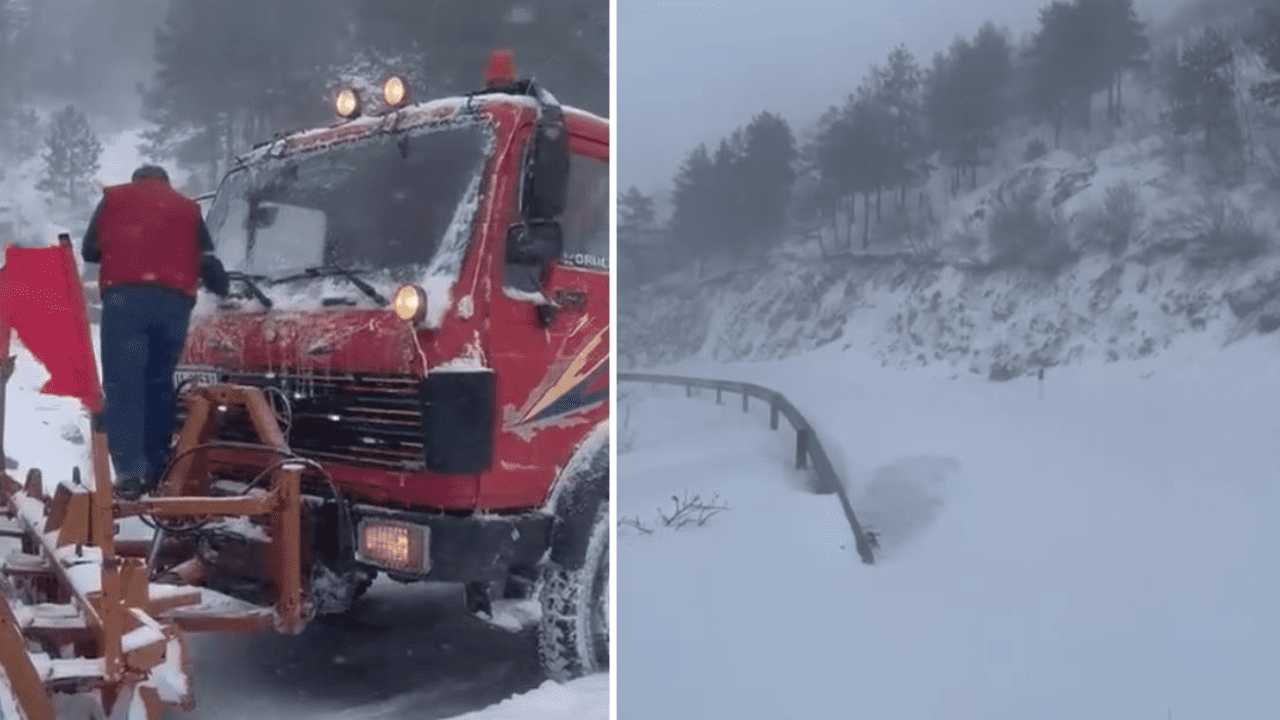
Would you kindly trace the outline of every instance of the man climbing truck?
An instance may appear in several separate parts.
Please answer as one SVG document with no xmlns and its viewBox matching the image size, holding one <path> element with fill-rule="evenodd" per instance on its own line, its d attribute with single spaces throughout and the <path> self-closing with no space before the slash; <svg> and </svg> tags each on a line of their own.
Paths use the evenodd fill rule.
<svg viewBox="0 0 1280 720">
<path fill-rule="evenodd" d="M 497 52 L 489 68 L 484 91 L 410 105 L 406 79 L 389 76 L 375 98 L 346 87 L 335 96 L 336 124 L 282 136 L 249 152 L 228 172 L 209 204 L 206 223 L 232 284 L 226 299 L 202 293 L 193 313 L 189 339 L 175 375 L 182 423 L 196 388 L 218 385 L 252 386 L 263 390 L 291 452 L 323 466 L 332 483 L 309 477 L 304 491 L 310 606 L 315 614 L 344 612 L 380 572 L 401 581 L 461 582 L 471 609 L 490 618 L 521 602 L 535 609 L 540 654 L 549 676 L 561 679 L 608 669 L 609 121 L 566 106 L 532 81 L 517 79 L 510 54 Z M 199 454 L 174 457 L 158 495 L 188 495 L 191 463 L 207 464 L 211 494 L 245 494 L 264 471 L 264 456 L 233 444 L 254 439 L 256 429 L 246 411 L 226 407 L 216 428 L 204 428 Z M 199 573 L 200 583 L 247 602 L 262 603 L 265 580 L 240 564 L 210 562 Z M 214 557 L 254 538 L 221 527 L 200 537 Z M 189 567 L 154 569 L 180 580 Z"/>
</svg>

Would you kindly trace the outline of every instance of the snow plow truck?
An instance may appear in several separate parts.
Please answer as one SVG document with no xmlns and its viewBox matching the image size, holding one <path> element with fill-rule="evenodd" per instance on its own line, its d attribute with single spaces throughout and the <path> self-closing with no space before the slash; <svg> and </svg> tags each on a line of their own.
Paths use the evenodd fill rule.
<svg viewBox="0 0 1280 720">
<path fill-rule="evenodd" d="M 233 283 L 227 298 L 201 293 L 175 380 L 179 422 L 166 471 L 156 492 L 133 502 L 113 497 L 96 365 L 81 396 L 91 420 L 92 470 L 46 483 L 34 468 L 22 482 L 5 475 L 0 532 L 13 547 L 0 568 L 0 666 L 5 674 L 0 711 L 4 718 L 106 717 L 159 720 L 167 707 L 194 707 L 185 634 L 192 632 L 301 632 L 313 619 L 347 612 L 377 578 L 461 584 L 470 610 L 491 620 L 508 608 L 534 630 L 546 674 L 562 681 L 609 667 L 609 121 L 565 105 L 532 80 L 518 78 L 510 52 L 492 55 L 482 91 L 415 103 L 405 76 L 334 92 L 335 123 L 278 136 L 238 158 L 207 203 L 206 222 Z M 69 236 L 55 248 L 8 248 L 1 302 L 21 303 L 21 270 L 41 258 L 65 277 L 65 325 L 76 331 L 56 357 L 94 352 Z M 15 312 L 2 313 L 29 347 Z"/>
</svg>

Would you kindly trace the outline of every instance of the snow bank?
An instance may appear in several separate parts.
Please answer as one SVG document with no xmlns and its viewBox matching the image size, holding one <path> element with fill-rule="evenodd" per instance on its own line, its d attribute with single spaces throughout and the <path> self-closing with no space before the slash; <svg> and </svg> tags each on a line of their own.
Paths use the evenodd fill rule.
<svg viewBox="0 0 1280 720">
<path fill-rule="evenodd" d="M 563 684 L 548 681 L 538 688 L 480 711 L 457 716 L 455 720 L 508 720 L 514 718 L 525 720 L 609 720 L 609 675 L 598 674 Z"/>
<path fill-rule="evenodd" d="M 60 481 L 70 479 L 73 468 L 78 467 L 86 483 L 92 476 L 90 450 L 87 440 L 90 430 L 86 412 L 77 400 L 39 394 L 39 390 L 49 378 L 48 372 L 24 350 L 16 335 L 11 342 L 16 357 L 14 373 L 6 387 L 4 448 L 7 456 L 17 461 L 18 466 L 9 473 L 17 478 L 24 478 L 29 469 L 38 468 L 43 476 L 46 492 L 51 493 Z"/>
</svg>

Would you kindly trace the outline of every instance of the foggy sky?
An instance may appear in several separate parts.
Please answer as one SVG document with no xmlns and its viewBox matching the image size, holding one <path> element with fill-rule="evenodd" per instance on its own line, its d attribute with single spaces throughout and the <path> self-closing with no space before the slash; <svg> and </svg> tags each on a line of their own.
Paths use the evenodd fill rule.
<svg viewBox="0 0 1280 720">
<path fill-rule="evenodd" d="M 617 32 L 618 182 L 622 191 L 634 184 L 646 192 L 666 188 L 685 154 L 700 142 L 714 143 L 764 109 L 784 116 L 798 136 L 830 106 L 839 104 L 857 86 L 872 64 L 881 64 L 895 45 L 904 42 L 922 66 L 928 66 L 935 51 L 946 50 L 958 34 L 971 38 L 987 18 L 1011 30 L 1015 40 L 1037 28 L 1039 10 L 1047 0 L 617 0 Z M 1140 19 L 1164 11 L 1170 0 L 1135 0 Z"/>
</svg>

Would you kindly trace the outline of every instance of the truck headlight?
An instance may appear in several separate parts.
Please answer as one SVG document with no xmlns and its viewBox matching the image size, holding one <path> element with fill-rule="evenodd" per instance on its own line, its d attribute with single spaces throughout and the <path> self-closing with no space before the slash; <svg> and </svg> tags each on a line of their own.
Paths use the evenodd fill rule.
<svg viewBox="0 0 1280 720">
<path fill-rule="evenodd" d="M 401 319 L 407 322 L 418 322 L 425 316 L 427 307 L 427 299 L 425 291 L 416 285 L 404 285 L 395 294 L 393 305 L 396 315 Z"/>
</svg>

